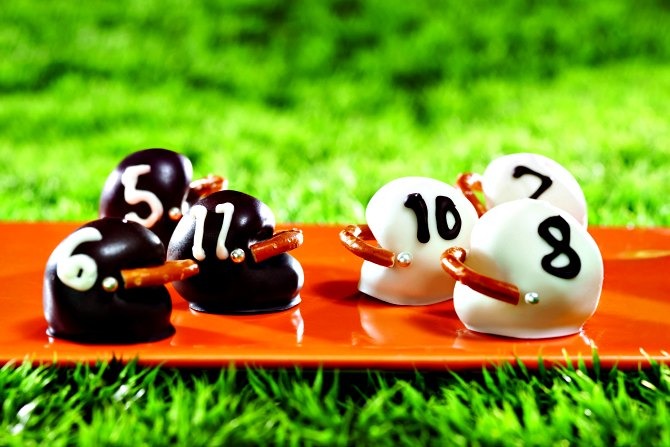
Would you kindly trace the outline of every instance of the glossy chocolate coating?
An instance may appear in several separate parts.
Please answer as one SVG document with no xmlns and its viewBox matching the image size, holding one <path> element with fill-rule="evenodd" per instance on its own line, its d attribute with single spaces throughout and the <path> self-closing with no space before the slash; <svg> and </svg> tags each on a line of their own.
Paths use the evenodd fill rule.
<svg viewBox="0 0 670 447">
<path fill-rule="evenodd" d="M 196 232 L 196 220 L 191 216 L 185 216 L 176 228 L 168 248 L 168 259 L 195 259 L 198 263 L 201 273 L 183 281 L 173 282 L 174 287 L 193 309 L 213 313 L 238 313 L 278 311 L 292 307 L 300 302 L 299 292 L 304 282 L 303 270 L 299 262 L 289 254 L 283 253 L 261 262 L 255 262 L 250 248 L 254 243 L 268 239 L 273 236 L 275 222 L 273 213 L 268 206 L 252 196 L 233 190 L 227 190 L 214 193 L 198 201 L 195 206 L 202 205 L 207 211 L 204 226 L 202 244 L 206 257 L 198 261 L 193 254 L 194 239 Z M 224 223 L 224 213 L 216 213 L 216 206 L 225 203 L 233 204 L 234 210 L 225 242 L 226 249 L 231 252 L 236 249 L 243 249 L 246 259 L 240 263 L 233 262 L 231 258 L 219 259 L 216 254 L 217 239 Z"/>
<path fill-rule="evenodd" d="M 162 265 L 165 261 L 165 248 L 156 235 L 139 224 L 115 218 L 104 218 L 87 224 L 79 228 L 96 228 L 102 236 L 102 240 L 79 243 L 71 255 L 84 254 L 93 259 L 97 266 L 97 277 L 94 284 L 87 290 L 79 291 L 63 283 L 57 274 L 58 262 L 66 262 L 55 250 L 46 265 L 43 287 L 43 306 L 50 336 L 74 340 L 86 343 L 128 343 L 143 342 L 161 339 L 174 334 L 174 329 L 170 322 L 172 306 L 171 299 L 165 286 L 124 289 L 120 271 L 124 269 Z M 119 282 L 118 290 L 111 292 L 103 290 L 102 281 L 111 276 Z"/>
<path fill-rule="evenodd" d="M 125 194 L 127 188 L 122 182 L 122 176 L 127 168 L 145 165 L 150 166 L 150 172 L 136 176 L 136 190 L 142 192 L 149 192 L 155 195 L 162 205 L 162 212 L 157 222 L 152 225 L 144 225 L 157 234 L 166 247 L 179 219 L 170 218 L 170 209 L 176 209 L 181 211 L 192 177 L 192 164 L 187 157 L 167 149 L 153 148 L 139 151 L 131 154 L 122 160 L 113 172 L 108 176 L 101 195 L 99 213 L 100 217 L 112 217 L 127 218 L 128 213 L 135 213 L 141 218 L 145 219 L 149 217 L 152 211 L 148 201 L 143 200 L 135 204 L 128 203 Z"/>
</svg>

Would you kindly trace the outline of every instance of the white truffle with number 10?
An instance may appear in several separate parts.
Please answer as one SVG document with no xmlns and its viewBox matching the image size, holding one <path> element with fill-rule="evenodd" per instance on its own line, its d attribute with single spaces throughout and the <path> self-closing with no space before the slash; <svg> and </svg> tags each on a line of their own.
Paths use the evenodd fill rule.
<svg viewBox="0 0 670 447">
<path fill-rule="evenodd" d="M 386 302 L 403 305 L 425 305 L 451 299 L 455 282 L 441 271 L 439 260 L 442 252 L 452 245 L 468 245 L 471 230 L 478 217 L 473 205 L 454 187 L 435 179 L 423 177 L 403 177 L 391 181 L 378 190 L 369 201 L 366 210 L 366 221 L 379 246 L 395 254 L 396 263 L 389 267 L 366 261 L 362 265 L 359 287 L 360 291 Z"/>
<path fill-rule="evenodd" d="M 596 243 L 581 224 L 570 214 L 544 201 L 528 199 L 519 199 L 496 206 L 483 215 L 472 230 L 470 250 L 465 261 L 466 266 L 484 277 L 514 285 L 519 292 L 518 304 L 501 301 L 459 282 L 454 287 L 454 306 L 457 315 L 467 328 L 479 332 L 522 338 L 540 338 L 561 336 L 578 333 L 597 308 L 602 288 L 604 274 L 603 259 Z"/>
</svg>

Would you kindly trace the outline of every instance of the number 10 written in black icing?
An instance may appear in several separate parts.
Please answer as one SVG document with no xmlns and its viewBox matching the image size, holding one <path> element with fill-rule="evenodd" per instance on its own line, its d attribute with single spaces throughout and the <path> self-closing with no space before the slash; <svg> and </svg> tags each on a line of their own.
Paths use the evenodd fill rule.
<svg viewBox="0 0 670 447">
<path fill-rule="evenodd" d="M 452 240 L 458 237 L 461 229 L 462 221 L 460 214 L 451 198 L 439 195 L 435 197 L 435 217 L 439 236 L 445 240 Z M 404 203 L 405 207 L 410 209 L 414 212 L 417 222 L 417 237 L 418 241 L 425 244 L 429 242 L 430 238 L 430 232 L 428 226 L 428 210 L 426 202 L 420 193 L 413 193 L 408 195 Z M 450 213 L 453 218 L 453 225 L 449 227 L 448 216 Z"/>
</svg>

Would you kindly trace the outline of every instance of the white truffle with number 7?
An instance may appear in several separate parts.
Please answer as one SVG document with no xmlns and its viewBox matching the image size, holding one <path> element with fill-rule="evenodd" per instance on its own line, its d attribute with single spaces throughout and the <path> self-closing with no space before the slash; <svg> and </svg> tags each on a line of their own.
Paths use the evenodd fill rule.
<svg viewBox="0 0 670 447">
<path fill-rule="evenodd" d="M 570 172 L 556 161 L 540 154 L 528 153 L 515 153 L 499 157 L 490 162 L 481 176 L 477 174 L 468 173 L 462 174 L 457 181 L 458 186 L 477 208 L 480 215 L 492 208 L 506 202 L 522 198 L 530 198 L 548 202 L 572 214 L 583 226 L 587 226 L 587 206 L 584 194 L 578 182 Z M 480 203 L 472 191 L 482 191 L 485 201 L 485 205 Z"/>
</svg>

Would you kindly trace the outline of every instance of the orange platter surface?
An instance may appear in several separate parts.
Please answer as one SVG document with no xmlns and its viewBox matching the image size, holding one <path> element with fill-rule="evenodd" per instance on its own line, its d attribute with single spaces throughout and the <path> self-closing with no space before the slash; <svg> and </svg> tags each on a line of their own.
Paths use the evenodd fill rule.
<svg viewBox="0 0 670 447">
<path fill-rule="evenodd" d="M 79 225 L 71 223 L 0 223 L 0 303 L 4 309 L 0 315 L 0 362 L 27 360 L 51 363 L 92 362 L 114 358 L 126 360 L 137 358 L 141 364 L 163 364 L 182 367 L 214 367 L 232 364 L 271 367 L 298 365 L 303 367 L 401 369 L 453 369 L 476 368 L 493 363 L 521 360 L 528 366 L 537 366 L 540 358 L 550 363 L 583 358 L 588 365 L 596 348 L 601 365 L 628 368 L 648 364 L 649 360 L 670 361 L 670 229 L 635 229 L 598 227 L 589 229 L 601 248 L 605 262 L 605 284 L 598 309 L 579 335 L 541 340 L 521 340 L 471 333 L 459 321 L 450 302 L 420 307 L 399 307 L 386 304 L 360 294 L 357 285 L 361 261 L 342 247 L 338 239 L 339 226 L 297 225 L 304 230 L 305 244 L 292 253 L 301 263 L 306 273 L 301 305 L 285 311 L 271 314 L 230 316 L 195 313 L 172 288 L 174 336 L 159 342 L 129 345 L 86 345 L 47 337 L 42 308 L 42 275 L 48 256 L 60 241 Z"/>
</svg>

